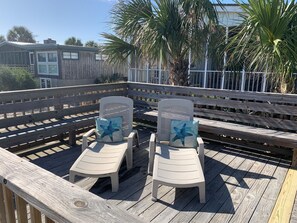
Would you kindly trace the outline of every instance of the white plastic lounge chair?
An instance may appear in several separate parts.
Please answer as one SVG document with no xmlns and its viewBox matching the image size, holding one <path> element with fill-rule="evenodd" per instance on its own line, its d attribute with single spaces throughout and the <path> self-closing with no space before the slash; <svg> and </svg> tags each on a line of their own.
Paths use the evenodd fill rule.
<svg viewBox="0 0 297 223">
<path fill-rule="evenodd" d="M 169 145 L 170 138 L 171 122 L 173 120 L 193 120 L 193 104 L 191 101 L 182 99 L 166 99 L 160 101 L 158 105 L 158 112 L 157 135 L 153 133 L 150 138 L 149 151 L 149 165 L 148 172 L 153 175 L 152 186 L 152 200 L 156 202 L 157 198 L 158 185 L 164 185 L 178 188 L 199 187 L 199 195 L 201 203 L 205 203 L 205 181 L 203 172 L 204 164 L 204 144 L 201 137 L 197 137 L 197 148 L 182 148 L 174 147 Z"/>
<path fill-rule="evenodd" d="M 118 192 L 119 180 L 118 173 L 122 162 L 125 156 L 126 157 L 127 169 L 131 169 L 133 162 L 133 145 L 134 141 L 139 146 L 137 131 L 132 131 L 133 113 L 133 100 L 129 98 L 120 96 L 113 96 L 100 99 L 100 117 L 107 118 L 122 117 L 122 131 L 124 138 L 124 140 L 120 142 L 114 142 L 110 143 L 94 141 L 88 146 L 88 139 L 93 133 L 98 140 L 99 136 L 95 128 L 89 131 L 83 136 L 82 149 L 82 153 L 75 162 L 70 169 L 69 176 L 69 181 L 74 183 L 76 175 L 86 177 L 96 178 L 105 177 L 111 177 L 112 192 Z"/>
</svg>

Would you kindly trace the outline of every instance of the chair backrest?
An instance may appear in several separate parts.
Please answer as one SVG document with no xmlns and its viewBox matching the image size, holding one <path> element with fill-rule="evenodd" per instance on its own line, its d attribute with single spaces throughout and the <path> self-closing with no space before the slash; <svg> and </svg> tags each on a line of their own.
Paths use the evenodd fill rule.
<svg viewBox="0 0 297 223">
<path fill-rule="evenodd" d="M 161 100 L 158 104 L 158 121 L 157 126 L 158 140 L 161 141 L 169 141 L 170 139 L 170 133 L 171 121 L 174 120 L 193 120 L 193 102 L 189 100 L 181 99 L 163 99 L 165 100 Z"/>
<path fill-rule="evenodd" d="M 121 96 L 108 96 L 110 97 L 105 97 L 101 99 L 100 100 L 100 117 L 106 118 L 117 117 L 122 117 L 123 123 L 123 127 L 122 132 L 123 130 L 123 136 L 126 137 L 130 134 L 132 130 L 133 120 L 133 100 L 129 98 Z"/>
</svg>

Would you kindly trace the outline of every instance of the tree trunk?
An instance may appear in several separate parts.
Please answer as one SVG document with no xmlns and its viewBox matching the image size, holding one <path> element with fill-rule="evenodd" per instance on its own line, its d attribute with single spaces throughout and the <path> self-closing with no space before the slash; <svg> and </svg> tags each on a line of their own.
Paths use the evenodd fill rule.
<svg viewBox="0 0 297 223">
<path fill-rule="evenodd" d="M 170 62 L 170 72 L 169 81 L 171 85 L 188 86 L 189 86 L 188 68 L 188 64 L 189 64 L 187 60 L 175 60 L 172 62 Z"/>
</svg>

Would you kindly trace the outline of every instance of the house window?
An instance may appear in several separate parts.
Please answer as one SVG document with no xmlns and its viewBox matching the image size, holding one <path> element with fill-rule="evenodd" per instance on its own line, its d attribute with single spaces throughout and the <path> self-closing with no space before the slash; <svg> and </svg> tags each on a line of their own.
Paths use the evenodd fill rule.
<svg viewBox="0 0 297 223">
<path fill-rule="evenodd" d="M 34 65 L 34 53 L 33 52 L 29 52 L 29 57 L 30 65 Z"/>
<path fill-rule="evenodd" d="M 52 83 L 50 78 L 40 78 L 40 87 L 43 88 L 51 88 L 52 87 Z"/>
<path fill-rule="evenodd" d="M 78 52 L 63 52 L 63 59 L 78 60 L 79 58 Z"/>
<path fill-rule="evenodd" d="M 97 61 L 102 60 L 102 58 L 100 54 L 95 54 L 95 60 Z"/>
<path fill-rule="evenodd" d="M 55 51 L 51 51 L 53 52 L 37 52 L 37 62 L 38 74 L 49 75 L 58 75 L 58 63 L 57 52 Z"/>
</svg>

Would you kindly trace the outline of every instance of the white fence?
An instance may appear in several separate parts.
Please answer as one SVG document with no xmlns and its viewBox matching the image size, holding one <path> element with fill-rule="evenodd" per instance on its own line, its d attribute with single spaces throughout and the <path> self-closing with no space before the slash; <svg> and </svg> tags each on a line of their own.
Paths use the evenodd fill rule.
<svg viewBox="0 0 297 223">
<path fill-rule="evenodd" d="M 230 71 L 220 71 L 210 70 L 206 71 L 202 70 L 190 70 L 189 78 L 190 86 L 206 88 L 224 89 L 245 91 L 258 92 L 273 92 L 276 86 L 273 82 L 268 80 L 265 73 L 261 72 Z M 149 69 L 142 69 L 130 68 L 128 76 L 128 81 L 133 82 L 139 82 L 161 84 L 169 84 L 169 70 Z M 297 74 L 294 74 L 295 80 L 297 80 Z"/>
</svg>

